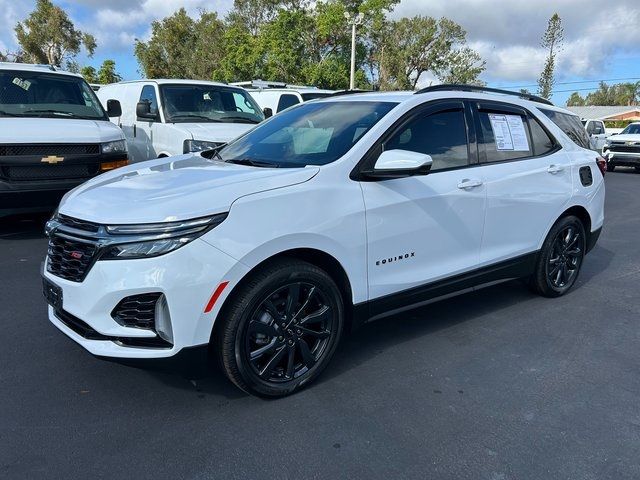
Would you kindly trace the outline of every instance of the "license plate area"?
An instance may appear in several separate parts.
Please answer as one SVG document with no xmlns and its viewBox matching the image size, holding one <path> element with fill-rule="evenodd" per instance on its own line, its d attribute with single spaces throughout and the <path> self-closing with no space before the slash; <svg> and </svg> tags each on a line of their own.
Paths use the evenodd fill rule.
<svg viewBox="0 0 640 480">
<path fill-rule="evenodd" d="M 56 310 L 61 310 L 63 303 L 63 294 L 62 289 L 45 278 L 43 278 L 43 294 L 48 304 L 52 306 Z"/>
</svg>

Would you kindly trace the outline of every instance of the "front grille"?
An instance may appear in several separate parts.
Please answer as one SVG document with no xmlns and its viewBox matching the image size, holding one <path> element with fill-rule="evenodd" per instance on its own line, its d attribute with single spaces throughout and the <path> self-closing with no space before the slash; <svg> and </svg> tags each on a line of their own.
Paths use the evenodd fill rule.
<svg viewBox="0 0 640 480">
<path fill-rule="evenodd" d="M 53 179 L 77 179 L 90 178 L 98 173 L 98 165 L 77 164 L 75 165 L 71 164 L 69 165 L 30 165 L 8 166 L 2 167 L 2 176 L 9 180 L 16 181 L 46 180 Z"/>
<path fill-rule="evenodd" d="M 76 229 L 94 233 L 98 232 L 99 228 L 99 224 L 67 216 L 62 214 L 58 214 L 57 218 L 59 222 L 63 225 L 71 227 Z"/>
<path fill-rule="evenodd" d="M 72 155 L 96 155 L 100 153 L 100 144 L 19 144 L 17 145 L 0 145 L 0 156 L 27 156 Z"/>
<path fill-rule="evenodd" d="M 619 145 L 612 145 L 609 147 L 609 151 L 613 152 L 617 152 L 636 153 L 640 155 L 640 145 L 633 146 Z"/>
<path fill-rule="evenodd" d="M 97 249 L 95 244 L 68 239 L 54 234 L 49 240 L 47 270 L 54 275 L 64 279 L 76 282 L 81 282 L 85 277 L 93 262 Z"/>
<path fill-rule="evenodd" d="M 156 303 L 162 294 L 160 293 L 149 293 L 126 297 L 120 301 L 111 314 L 112 318 L 122 325 L 128 327 L 133 327 L 147 329 L 154 329 L 155 325 L 155 313 Z"/>
</svg>

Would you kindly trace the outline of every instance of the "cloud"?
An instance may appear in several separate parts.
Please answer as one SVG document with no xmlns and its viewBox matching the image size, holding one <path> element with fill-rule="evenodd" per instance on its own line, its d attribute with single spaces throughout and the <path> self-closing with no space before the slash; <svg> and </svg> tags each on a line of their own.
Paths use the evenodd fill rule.
<svg viewBox="0 0 640 480">
<path fill-rule="evenodd" d="M 610 0 L 606 3 L 577 0 L 559 0 L 549 2 L 486 0 L 403 0 L 396 8 L 392 15 L 396 17 L 426 15 L 438 18 L 445 16 L 457 22 L 465 28 L 468 40 L 487 62 L 487 70 L 483 76 L 490 81 L 530 81 L 536 79 L 544 65 L 545 51 L 539 46 L 540 38 L 546 27 L 548 19 L 556 12 L 561 16 L 564 27 L 565 38 L 563 50 L 558 54 L 558 74 L 560 78 L 572 76 L 593 76 L 606 72 L 608 60 L 611 56 L 623 52 L 636 51 L 640 40 L 640 5 L 637 0 Z"/>
</svg>

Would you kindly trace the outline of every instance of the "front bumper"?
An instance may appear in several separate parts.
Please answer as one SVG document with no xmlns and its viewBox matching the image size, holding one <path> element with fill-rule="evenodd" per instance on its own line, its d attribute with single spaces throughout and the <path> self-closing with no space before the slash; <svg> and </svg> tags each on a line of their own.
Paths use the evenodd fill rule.
<svg viewBox="0 0 640 480">
<path fill-rule="evenodd" d="M 184 247 L 163 256 L 146 259 L 97 261 L 82 282 L 74 282 L 54 276 L 44 268 L 43 275 L 47 280 L 60 288 L 62 292 L 62 315 L 49 305 L 48 312 L 50 321 L 59 329 L 94 355 L 105 357 L 138 359 L 172 357 L 184 348 L 203 345 L 209 342 L 214 322 L 224 301 L 233 287 L 248 271 L 247 267 L 219 250 L 197 238 Z M 166 299 L 170 315 L 173 337 L 172 343 L 164 347 L 132 346 L 126 343 L 141 345 L 147 340 L 158 339 L 154 330 L 123 326 L 110 316 L 114 308 L 124 297 L 155 292 L 162 293 Z M 206 307 L 214 291 L 221 282 L 229 282 L 213 308 L 205 314 Z M 84 327 L 88 327 L 94 334 L 87 335 Z M 81 329 L 74 318 L 80 321 Z"/>
<path fill-rule="evenodd" d="M 605 156 L 609 164 L 616 166 L 640 166 L 640 149 L 636 152 L 622 152 L 607 150 L 603 151 L 603 156 Z"/>
</svg>

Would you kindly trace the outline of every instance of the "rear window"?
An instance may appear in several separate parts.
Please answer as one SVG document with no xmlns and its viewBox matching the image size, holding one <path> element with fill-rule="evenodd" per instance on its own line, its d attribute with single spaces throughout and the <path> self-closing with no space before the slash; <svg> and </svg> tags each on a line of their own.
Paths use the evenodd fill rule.
<svg viewBox="0 0 640 480">
<path fill-rule="evenodd" d="M 581 147 L 588 149 L 590 148 L 589 138 L 578 116 L 555 111 L 553 110 L 541 109 L 542 112 L 551 120 L 576 144 Z"/>
</svg>

